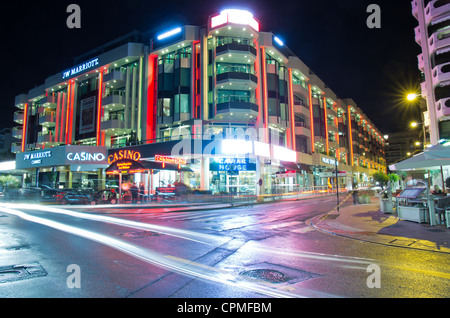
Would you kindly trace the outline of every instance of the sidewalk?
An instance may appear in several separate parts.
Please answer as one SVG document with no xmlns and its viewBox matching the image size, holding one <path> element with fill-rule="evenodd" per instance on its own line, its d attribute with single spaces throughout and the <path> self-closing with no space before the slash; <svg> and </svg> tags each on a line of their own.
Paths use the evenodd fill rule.
<svg viewBox="0 0 450 318">
<path fill-rule="evenodd" d="M 450 253 L 450 230 L 444 226 L 432 226 L 399 219 L 395 214 L 382 213 L 379 208 L 378 198 L 372 198 L 371 203 L 367 204 L 349 205 L 351 206 L 341 207 L 339 213 L 335 210 L 329 213 L 318 216 L 309 220 L 307 224 L 315 228 L 332 234 L 374 243 L 406 248 L 425 250 L 446 253 Z"/>
</svg>

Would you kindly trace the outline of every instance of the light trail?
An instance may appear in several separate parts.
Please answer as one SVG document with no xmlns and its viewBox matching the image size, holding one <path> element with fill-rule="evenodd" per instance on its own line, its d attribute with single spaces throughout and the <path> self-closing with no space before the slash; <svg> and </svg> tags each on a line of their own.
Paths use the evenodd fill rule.
<svg viewBox="0 0 450 318">
<path fill-rule="evenodd" d="M 277 248 L 272 246 L 265 248 L 267 247 L 256 246 L 257 242 L 249 242 L 249 244 L 240 248 L 248 248 L 254 251 L 259 251 L 265 253 L 271 253 L 273 254 L 291 256 L 301 258 L 307 258 L 316 260 L 320 260 L 338 262 L 352 263 L 361 264 L 371 264 L 375 262 L 375 260 L 366 258 L 354 257 L 345 256 L 320 253 L 310 252 L 304 251 L 292 250 L 281 248 Z"/>
<path fill-rule="evenodd" d="M 19 217 L 27 221 L 43 225 L 61 231 L 91 240 L 118 250 L 132 256 L 159 267 L 178 273 L 192 277 L 202 279 L 208 282 L 213 282 L 230 285 L 239 288 L 271 297 L 280 298 L 290 298 L 309 297 L 303 295 L 295 294 L 282 290 L 277 289 L 264 283 L 258 282 L 253 279 L 231 272 L 186 260 L 173 256 L 161 254 L 105 235 L 72 226 L 40 217 L 34 216 L 18 210 L 5 207 L 0 207 L 0 211 L 12 215 Z M 317 292 L 311 291 L 304 289 L 305 294 L 317 294 Z M 323 296 L 334 297 L 331 295 L 319 293 Z"/>
<path fill-rule="evenodd" d="M 200 243 L 208 245 L 220 245 L 229 241 L 231 239 L 226 237 L 200 233 L 196 232 L 169 227 L 133 221 L 107 216 L 90 214 L 52 207 L 26 204 L 2 204 L 0 207 L 3 206 L 7 208 L 19 209 L 36 210 L 66 215 L 74 217 L 124 226 L 139 229 L 151 231 Z"/>
</svg>

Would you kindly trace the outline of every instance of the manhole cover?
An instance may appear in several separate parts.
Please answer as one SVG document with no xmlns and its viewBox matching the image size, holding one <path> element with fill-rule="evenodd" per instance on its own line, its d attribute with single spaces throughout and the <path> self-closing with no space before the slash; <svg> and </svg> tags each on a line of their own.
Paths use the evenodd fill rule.
<svg viewBox="0 0 450 318">
<path fill-rule="evenodd" d="M 270 283 L 287 284 L 293 284 L 321 276 L 320 275 L 302 270 L 289 267 L 285 266 L 266 262 L 256 264 L 248 265 L 246 270 L 239 273 L 240 275 L 253 278 L 262 280 Z"/>
<path fill-rule="evenodd" d="M 241 275 L 250 277 L 263 280 L 268 282 L 275 283 L 281 283 L 285 282 L 289 279 L 288 278 L 285 274 L 281 272 L 276 270 L 266 269 L 257 269 L 253 270 L 250 270 L 242 272 Z"/>
<path fill-rule="evenodd" d="M 48 274 L 43 267 L 38 263 L 29 263 L 31 264 L 13 265 L 0 267 L 0 283 L 10 282 L 38 277 L 45 276 Z"/>
</svg>

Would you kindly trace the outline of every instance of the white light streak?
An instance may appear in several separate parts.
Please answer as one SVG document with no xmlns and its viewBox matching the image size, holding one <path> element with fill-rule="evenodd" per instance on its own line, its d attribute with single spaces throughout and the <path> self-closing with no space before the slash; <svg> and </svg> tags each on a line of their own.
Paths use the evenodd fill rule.
<svg viewBox="0 0 450 318">
<path fill-rule="evenodd" d="M 239 288 L 262 294 L 267 296 L 279 298 L 297 298 L 303 296 L 290 293 L 289 291 L 278 290 L 274 287 L 267 284 L 255 281 L 231 272 L 186 260 L 176 257 L 162 254 L 142 248 L 108 236 L 54 221 L 39 217 L 33 216 L 18 210 L 4 207 L 0 207 L 0 211 L 19 217 L 25 220 L 46 226 L 71 234 L 85 238 L 105 245 L 116 249 L 120 251 L 154 265 L 160 267 L 182 274 L 193 277 L 203 279 L 209 282 L 215 282 L 230 285 Z"/>
</svg>

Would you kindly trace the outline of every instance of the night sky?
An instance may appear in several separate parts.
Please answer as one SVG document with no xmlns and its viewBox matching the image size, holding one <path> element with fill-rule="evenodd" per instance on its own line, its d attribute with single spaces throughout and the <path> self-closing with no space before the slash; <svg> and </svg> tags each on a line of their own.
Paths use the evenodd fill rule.
<svg viewBox="0 0 450 318">
<path fill-rule="evenodd" d="M 307 65 L 341 98 L 353 98 L 357 104 L 368 116 L 383 134 L 405 130 L 417 110 L 403 102 L 406 91 L 419 88 L 419 72 L 417 68 L 417 57 L 421 48 L 414 42 L 414 28 L 418 25 L 411 12 L 411 0 L 336 0 L 256 1 L 172 0 L 168 1 L 134 0 L 70 1 L 13 1 L 2 9 L 2 81 L 1 90 L 3 113 L 0 119 L 1 127 L 13 127 L 14 100 L 15 96 L 43 83 L 46 77 L 60 72 L 73 66 L 73 58 L 134 30 L 154 31 L 155 35 L 174 26 L 191 25 L 206 25 L 209 16 L 229 7 L 245 9 L 251 11 L 260 24 L 261 31 L 270 31 L 282 38 L 287 46 Z M 69 29 L 66 25 L 66 8 L 71 2 L 81 6 L 81 29 Z M 365 23 L 369 14 L 365 11 L 370 3 L 378 4 L 381 8 L 381 29 L 369 29 Z"/>
</svg>

